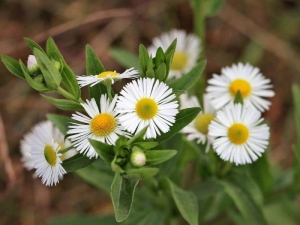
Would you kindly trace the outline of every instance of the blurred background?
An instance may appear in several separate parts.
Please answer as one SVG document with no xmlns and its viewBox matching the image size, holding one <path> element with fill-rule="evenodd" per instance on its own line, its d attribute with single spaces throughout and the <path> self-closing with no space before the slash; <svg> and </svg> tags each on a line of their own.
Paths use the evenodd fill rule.
<svg viewBox="0 0 300 225">
<path fill-rule="evenodd" d="M 110 49 L 114 47 L 122 48 L 137 54 L 139 43 L 149 46 L 153 37 L 174 28 L 183 29 L 190 33 L 194 30 L 193 13 L 188 0 L 129 0 L 125 1 L 117 0 L 104 1 L 88 0 L 84 1 L 74 0 L 57 1 L 19 0 L 0 0 L 0 53 L 26 62 L 28 56 L 31 52 L 24 42 L 22 37 L 28 37 L 44 47 L 46 39 L 52 36 L 70 66 L 77 75 L 85 75 L 85 45 L 90 44 L 98 54 L 107 70 L 124 70 L 112 57 Z M 271 128 L 270 154 L 271 162 L 285 169 L 290 166 L 294 157 L 292 148 L 296 138 L 291 90 L 292 83 L 300 84 L 300 2 L 296 0 L 226 0 L 218 14 L 206 19 L 205 52 L 207 60 L 206 79 L 210 78 L 214 72 L 218 74 L 223 66 L 229 66 L 240 61 L 250 63 L 260 68 L 262 73 L 272 80 L 276 96 L 271 99 L 272 105 L 270 110 L 264 115 Z M 11 74 L 1 62 L 0 67 L 0 215 L 0 224 L 20 224 L 24 225 L 41 224 L 54 217 L 82 214 L 98 215 L 112 212 L 113 208 L 108 195 L 85 183 L 71 172 L 55 187 L 48 188 L 41 184 L 40 179 L 32 179 L 33 172 L 26 171 L 23 167 L 19 150 L 19 141 L 34 124 L 45 119 L 46 113 L 62 113 L 44 99 L 24 81 Z"/>
</svg>

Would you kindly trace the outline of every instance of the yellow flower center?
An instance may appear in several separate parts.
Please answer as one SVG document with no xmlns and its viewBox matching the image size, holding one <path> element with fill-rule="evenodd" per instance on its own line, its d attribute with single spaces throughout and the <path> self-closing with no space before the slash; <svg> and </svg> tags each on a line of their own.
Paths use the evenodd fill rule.
<svg viewBox="0 0 300 225">
<path fill-rule="evenodd" d="M 251 86 L 249 82 L 243 79 L 237 79 L 233 81 L 232 81 L 229 87 L 229 90 L 232 96 L 236 96 L 236 95 L 239 90 L 243 98 L 245 98 L 250 94 L 252 90 Z"/>
<path fill-rule="evenodd" d="M 238 145 L 243 144 L 248 140 L 249 136 L 249 130 L 244 124 L 240 123 L 234 123 L 228 130 L 228 137 L 231 142 Z"/>
<path fill-rule="evenodd" d="M 188 57 L 186 53 L 180 52 L 175 52 L 173 58 L 171 66 L 172 71 L 173 70 L 180 70 L 184 69 L 185 65 L 186 66 L 188 59 Z"/>
<path fill-rule="evenodd" d="M 53 146 L 47 145 L 44 148 L 44 156 L 49 165 L 54 166 L 56 165 L 56 153 L 52 147 Z"/>
<path fill-rule="evenodd" d="M 200 132 L 203 134 L 207 135 L 208 133 L 208 127 L 211 122 L 214 118 L 215 116 L 212 114 L 202 114 L 198 116 L 195 120 L 195 128 Z"/>
<path fill-rule="evenodd" d="M 136 107 L 135 109 L 137 114 L 141 119 L 146 120 L 152 119 L 157 113 L 158 111 L 158 106 L 156 102 L 153 99 L 149 98 L 142 98 L 137 102 Z"/>
<path fill-rule="evenodd" d="M 100 114 L 99 114 L 92 119 L 90 123 L 90 128 L 92 133 L 97 136 L 103 137 L 107 136 L 112 132 L 114 131 L 117 125 L 116 119 L 111 114 L 107 113 L 102 113 Z"/>
<path fill-rule="evenodd" d="M 118 73 L 111 71 L 107 71 L 100 73 L 98 76 L 98 78 L 106 78 L 108 76 L 115 77 L 119 74 Z"/>
</svg>

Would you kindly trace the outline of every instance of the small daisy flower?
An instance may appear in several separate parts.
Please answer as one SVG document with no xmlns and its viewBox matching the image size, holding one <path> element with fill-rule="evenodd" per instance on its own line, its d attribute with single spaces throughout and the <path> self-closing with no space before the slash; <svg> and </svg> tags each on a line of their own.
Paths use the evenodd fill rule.
<svg viewBox="0 0 300 225">
<path fill-rule="evenodd" d="M 268 109 L 271 103 L 262 97 L 273 97 L 275 93 L 269 89 L 273 87 L 270 83 L 270 79 L 266 79 L 260 72 L 258 68 L 254 67 L 247 63 L 247 64 L 238 63 L 233 65 L 230 67 L 226 67 L 221 70 L 221 75 L 219 76 L 215 74 L 213 76 L 208 82 L 208 86 L 206 90 L 210 99 L 211 99 L 213 105 L 218 109 L 233 101 L 239 90 L 243 98 L 244 105 L 251 106 L 256 108 L 262 112 Z"/>
<path fill-rule="evenodd" d="M 27 62 L 27 67 L 30 73 L 33 73 L 37 71 L 39 67 L 38 63 L 37 62 L 36 57 L 33 55 L 29 55 Z"/>
<path fill-rule="evenodd" d="M 109 84 L 113 84 L 114 82 L 115 81 L 120 80 L 126 78 L 134 79 L 138 77 L 139 77 L 139 72 L 133 68 L 129 68 L 131 69 L 127 69 L 125 72 L 121 73 L 117 73 L 116 71 L 106 71 L 101 73 L 97 75 L 85 76 L 77 76 L 78 83 L 80 87 L 83 87 L 88 85 L 93 86 L 101 82 L 108 82 Z"/>
<path fill-rule="evenodd" d="M 264 124 L 260 125 L 263 120 L 259 111 L 254 108 L 246 107 L 240 104 L 229 104 L 219 111 L 218 110 L 215 120 L 209 125 L 209 135 L 216 138 L 213 142 L 213 147 L 222 160 L 233 162 L 237 165 L 242 164 L 251 163 L 257 160 L 265 150 L 268 144 L 268 140 L 270 135 L 268 126 Z"/>
<path fill-rule="evenodd" d="M 154 38 L 152 45 L 148 49 L 149 53 L 153 56 L 155 56 L 157 50 L 160 46 L 165 52 L 172 42 L 177 38 L 177 43 L 172 63 L 170 69 L 169 78 L 173 77 L 178 78 L 182 75 L 190 71 L 196 64 L 199 57 L 200 51 L 200 41 L 198 37 L 193 34 L 188 34 L 183 30 L 171 30 L 170 32 L 164 33 L 159 37 Z"/>
<path fill-rule="evenodd" d="M 62 160 L 60 159 L 61 153 L 57 152 L 60 150 L 60 146 L 54 139 L 52 133 L 53 129 L 53 125 L 50 121 L 46 121 L 40 123 L 33 128 L 32 132 L 25 136 L 24 140 L 22 143 L 24 149 L 20 151 L 26 151 L 25 157 L 23 157 L 23 161 L 27 164 L 26 168 L 32 169 L 32 164 L 36 170 L 36 175 L 42 178 L 42 183 L 48 186 L 56 185 L 66 172 L 61 164 Z M 27 153 L 28 149 L 32 158 L 30 159 L 28 152 Z"/>
<path fill-rule="evenodd" d="M 90 144 L 88 139 L 92 139 L 106 143 L 112 145 L 114 145 L 119 136 L 128 136 L 119 122 L 119 118 L 115 110 L 115 106 L 117 101 L 117 94 L 114 98 L 111 103 L 105 94 L 100 96 L 100 111 L 94 98 L 89 101 L 81 104 L 84 108 L 88 116 L 78 112 L 72 115 L 72 118 L 80 123 L 71 123 L 74 125 L 70 125 L 67 133 L 76 150 L 86 155 L 90 158 L 94 157 L 97 158 L 98 154 Z"/>
<path fill-rule="evenodd" d="M 175 121 L 175 117 L 178 112 L 178 102 L 175 100 L 176 96 L 172 93 L 172 89 L 162 82 L 153 78 L 145 78 L 133 81 L 129 83 L 121 90 L 117 105 L 117 109 L 120 114 L 120 120 L 122 124 L 129 132 L 133 134 L 138 132 L 147 126 L 149 126 L 144 138 L 156 138 L 157 135 L 168 132 Z"/>
<path fill-rule="evenodd" d="M 195 119 L 189 124 L 181 130 L 181 132 L 187 134 L 187 139 L 190 140 L 196 140 L 198 144 L 199 143 L 203 144 L 207 143 L 206 148 L 206 152 L 209 150 L 211 143 L 213 140 L 213 138 L 208 136 L 208 127 L 215 117 L 216 111 L 212 105 L 210 104 L 210 100 L 208 99 L 206 95 L 204 95 L 203 98 L 203 105 L 204 105 L 202 109 Z M 181 108 L 201 107 L 196 97 L 194 96 L 188 97 L 188 95 L 183 93 L 180 97 Z"/>
</svg>

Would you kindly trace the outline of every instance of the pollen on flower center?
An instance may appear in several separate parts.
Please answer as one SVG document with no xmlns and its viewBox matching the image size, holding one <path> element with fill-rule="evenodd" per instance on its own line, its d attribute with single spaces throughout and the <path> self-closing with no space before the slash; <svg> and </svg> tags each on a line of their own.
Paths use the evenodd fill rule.
<svg viewBox="0 0 300 225">
<path fill-rule="evenodd" d="M 137 114 L 141 119 L 146 120 L 152 119 L 157 113 L 158 111 L 158 106 L 156 102 L 152 99 L 150 98 L 142 98 L 137 102 L 135 110 Z"/>
<path fill-rule="evenodd" d="M 44 154 L 45 158 L 49 165 L 54 166 L 56 165 L 56 153 L 52 147 L 53 146 L 47 145 L 44 148 Z"/>
<path fill-rule="evenodd" d="M 188 57 L 186 53 L 180 52 L 175 52 L 173 58 L 171 66 L 172 71 L 173 70 L 181 70 L 186 66 L 188 59 Z"/>
<path fill-rule="evenodd" d="M 215 116 L 212 114 L 202 114 L 198 116 L 195 120 L 195 128 L 200 132 L 203 134 L 207 135 L 208 133 L 208 127 L 211 122 L 214 118 Z"/>
<path fill-rule="evenodd" d="M 228 130 L 228 137 L 231 142 L 238 145 L 243 144 L 248 140 L 249 136 L 249 130 L 244 124 L 240 123 L 234 123 Z"/>
<path fill-rule="evenodd" d="M 251 86 L 249 82 L 243 79 L 237 79 L 233 81 L 232 81 L 229 87 L 229 90 L 232 96 L 234 96 L 236 95 L 239 90 L 243 98 L 247 97 L 251 92 L 252 90 Z"/>
<path fill-rule="evenodd" d="M 95 135 L 100 137 L 104 137 L 108 135 L 115 130 L 115 129 L 117 125 L 116 119 L 111 114 L 107 113 L 101 113 L 96 116 L 91 120 L 90 125 L 91 132 Z"/>
<path fill-rule="evenodd" d="M 108 76 L 115 77 L 119 74 L 118 73 L 111 71 L 107 71 L 100 73 L 98 76 L 98 78 L 106 78 Z"/>
</svg>

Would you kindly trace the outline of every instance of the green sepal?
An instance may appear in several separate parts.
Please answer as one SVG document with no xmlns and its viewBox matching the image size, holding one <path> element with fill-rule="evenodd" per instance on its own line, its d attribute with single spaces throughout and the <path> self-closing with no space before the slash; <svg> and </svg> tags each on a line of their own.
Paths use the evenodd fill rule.
<svg viewBox="0 0 300 225">
<path fill-rule="evenodd" d="M 5 55 L 1 55 L 1 59 L 5 66 L 11 73 L 20 78 L 25 79 L 25 77 L 23 73 L 22 69 L 18 61 L 10 57 Z"/>
<path fill-rule="evenodd" d="M 114 159 L 115 155 L 114 151 L 114 147 L 113 145 L 109 145 L 105 143 L 96 140 L 90 139 L 89 140 L 90 143 L 94 149 L 98 154 L 103 161 L 109 166 L 111 166 L 111 163 Z"/>
<path fill-rule="evenodd" d="M 146 149 L 151 149 L 155 147 L 160 143 L 156 142 L 135 142 L 134 145 L 141 147 L 143 149 L 148 150 Z"/>
<path fill-rule="evenodd" d="M 157 69 L 156 68 L 155 75 L 156 79 L 161 80 L 159 81 L 164 81 L 167 75 L 166 65 L 165 63 L 161 63 Z"/>
<path fill-rule="evenodd" d="M 192 121 L 198 115 L 201 110 L 201 108 L 197 107 L 192 107 L 194 108 L 189 108 L 180 110 L 178 114 L 176 115 L 175 122 L 170 128 L 170 130 L 166 133 L 164 133 L 159 136 L 154 141 L 161 142 L 171 137 L 176 134 Z"/>
<path fill-rule="evenodd" d="M 147 125 L 146 127 L 145 127 L 141 130 L 134 136 L 129 139 L 127 143 L 130 145 L 136 142 L 138 142 L 143 141 L 143 137 L 144 137 L 147 131 L 148 127 Z"/>
<path fill-rule="evenodd" d="M 186 191 L 180 188 L 167 178 L 165 178 L 161 181 L 161 185 L 167 188 L 164 188 L 167 193 L 170 193 L 177 207 L 177 208 L 182 216 L 189 224 L 194 225 L 198 225 L 198 216 L 199 218 L 198 211 L 198 202 L 196 197 L 194 193 L 189 191 Z"/>
<path fill-rule="evenodd" d="M 126 173 L 122 176 L 128 179 L 135 179 L 142 180 L 155 176 L 159 171 L 159 169 L 157 168 L 147 168 L 144 167 L 140 168 L 126 169 L 125 171 Z"/>
<path fill-rule="evenodd" d="M 71 100 L 63 99 L 57 99 L 41 94 L 41 96 L 47 100 L 52 104 L 59 109 L 64 110 L 83 110 L 83 107 L 78 103 Z"/>
<path fill-rule="evenodd" d="M 240 90 L 238 90 L 235 96 L 234 100 L 234 104 L 243 104 L 243 98 L 241 93 Z"/>
<path fill-rule="evenodd" d="M 102 63 L 97 55 L 90 45 L 86 45 L 86 52 L 85 50 L 86 58 L 86 75 L 97 75 L 105 71 L 105 69 Z M 90 99 L 93 98 L 95 98 L 97 104 L 99 107 L 100 98 L 101 94 L 107 93 L 106 92 L 107 90 L 104 84 L 98 83 L 100 84 L 95 85 L 92 87 L 89 86 L 89 91 Z"/>
<path fill-rule="evenodd" d="M 113 58 L 123 66 L 126 68 L 130 68 L 133 67 L 138 70 L 140 69 L 139 59 L 137 55 L 123 49 L 113 48 L 110 50 L 110 54 L 112 57 Z"/>
<path fill-rule="evenodd" d="M 43 83 L 36 82 L 29 74 L 29 72 L 27 68 L 20 59 L 19 61 L 20 65 L 26 80 L 29 85 L 34 89 L 40 92 L 48 92 L 53 91 L 51 90 Z"/>
<path fill-rule="evenodd" d="M 148 64 L 148 61 L 152 61 L 152 59 L 150 58 L 148 53 L 147 50 L 144 45 L 140 44 L 139 47 L 139 60 L 141 72 L 141 77 L 145 77 L 146 75 L 147 68 Z"/>
<path fill-rule="evenodd" d="M 146 159 L 146 165 L 156 165 L 168 160 L 173 157 L 173 156 L 177 154 L 177 151 L 175 150 L 148 150 L 150 151 L 145 151 Z"/>
<path fill-rule="evenodd" d="M 31 50 L 34 51 L 34 49 L 38 49 L 42 52 L 45 53 L 43 49 L 35 42 L 32 40 L 28 38 L 24 38 L 24 40 Z"/>
<path fill-rule="evenodd" d="M 200 76 L 201 76 L 206 64 L 206 62 L 207 61 L 203 60 L 194 67 L 191 71 L 170 83 L 169 86 L 169 87 L 173 89 L 173 91 L 185 91 L 190 89 L 196 82 Z"/>
<path fill-rule="evenodd" d="M 47 56 L 47 55 L 38 49 L 35 48 L 33 51 L 34 54 L 38 63 L 40 69 L 42 73 L 47 87 L 52 90 L 57 90 L 60 85 L 62 78 L 60 73 L 53 63 Z"/>
<path fill-rule="evenodd" d="M 91 164 L 95 159 L 96 158 L 93 158 L 91 159 L 84 155 L 80 153 L 79 153 L 63 161 L 61 165 L 62 165 L 67 172 L 70 172 L 84 168 Z"/>
<path fill-rule="evenodd" d="M 48 119 L 53 122 L 55 126 L 59 129 L 61 133 L 65 136 L 67 135 L 67 133 L 69 125 L 71 125 L 72 122 L 75 122 L 75 120 L 74 120 L 69 117 L 61 115 L 53 114 L 48 114 L 46 115 L 47 119 Z"/>
<path fill-rule="evenodd" d="M 61 74 L 62 78 L 62 82 L 70 93 L 71 94 L 77 99 L 79 99 L 81 95 L 81 92 L 75 75 L 68 65 L 67 64 L 64 59 L 53 39 L 53 38 L 49 37 L 46 44 L 46 49 L 48 57 L 62 64 Z"/>
<path fill-rule="evenodd" d="M 127 179 L 123 177 L 118 173 L 115 173 L 114 179 L 111 186 L 111 191 L 110 193 L 114 208 L 116 221 L 121 222 L 125 220 L 129 215 L 131 209 L 134 196 L 135 189 L 139 181 L 137 180 L 131 179 Z"/>
</svg>

